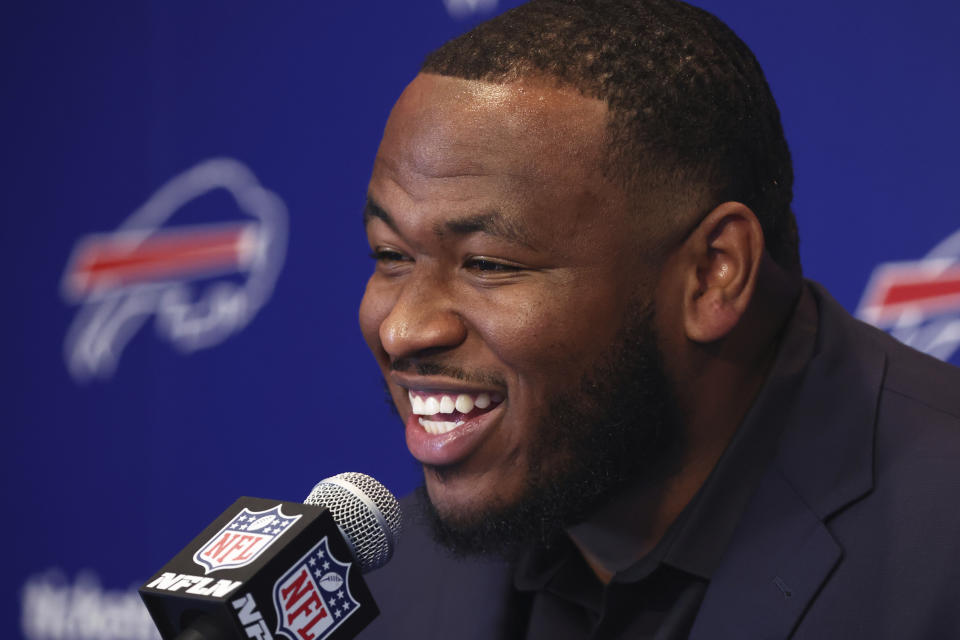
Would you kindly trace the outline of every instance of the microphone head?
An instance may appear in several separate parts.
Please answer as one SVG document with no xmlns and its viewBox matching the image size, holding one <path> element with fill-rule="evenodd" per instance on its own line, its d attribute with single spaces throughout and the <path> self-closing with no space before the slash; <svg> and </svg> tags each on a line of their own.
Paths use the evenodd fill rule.
<svg viewBox="0 0 960 640">
<path fill-rule="evenodd" d="M 362 473 L 347 472 L 319 481 L 303 503 L 325 507 L 329 510 L 351 548 L 355 559 L 362 573 L 377 569 L 389 561 L 397 544 L 402 526 L 402 518 L 398 502 L 391 492 L 375 479 Z"/>
</svg>

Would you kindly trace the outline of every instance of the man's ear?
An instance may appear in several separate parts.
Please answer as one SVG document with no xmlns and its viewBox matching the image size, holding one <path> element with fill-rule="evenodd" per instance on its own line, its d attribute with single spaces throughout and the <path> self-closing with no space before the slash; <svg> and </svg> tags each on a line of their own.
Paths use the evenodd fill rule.
<svg viewBox="0 0 960 640">
<path fill-rule="evenodd" d="M 684 327 L 688 339 L 701 343 L 713 342 L 729 334 L 740 321 L 752 299 L 764 250 L 764 236 L 758 220 L 750 208 L 740 202 L 725 202 L 709 213 L 687 239 L 684 249 L 685 256 Z"/>
</svg>

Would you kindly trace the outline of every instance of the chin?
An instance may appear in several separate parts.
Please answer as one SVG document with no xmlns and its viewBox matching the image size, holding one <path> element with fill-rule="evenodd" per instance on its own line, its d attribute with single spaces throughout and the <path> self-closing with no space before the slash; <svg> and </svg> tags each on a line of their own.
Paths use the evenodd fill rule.
<svg viewBox="0 0 960 640">
<path fill-rule="evenodd" d="M 434 541 L 457 557 L 488 557 L 514 559 L 526 545 L 522 538 L 501 528 L 505 520 L 502 516 L 503 512 L 493 505 L 484 503 L 476 498 L 463 502 L 452 499 L 434 498 L 428 484 L 417 489 L 421 513 L 429 527 Z"/>
<path fill-rule="evenodd" d="M 509 507 L 511 503 L 510 496 L 503 482 L 498 480 L 493 487 L 485 487 L 484 478 L 465 473 L 459 466 L 440 467 L 424 465 L 424 477 L 425 495 L 437 516 L 447 522 L 466 525 L 485 518 L 488 514 L 501 511 Z"/>
</svg>

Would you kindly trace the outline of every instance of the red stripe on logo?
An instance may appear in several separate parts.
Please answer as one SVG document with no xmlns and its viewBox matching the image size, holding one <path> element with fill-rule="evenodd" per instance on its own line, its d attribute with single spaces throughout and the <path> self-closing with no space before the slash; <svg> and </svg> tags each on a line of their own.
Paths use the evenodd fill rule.
<svg viewBox="0 0 960 640">
<path fill-rule="evenodd" d="M 880 299 L 881 307 L 923 304 L 941 302 L 943 298 L 950 298 L 960 295 L 960 266 L 950 268 L 935 276 L 918 276 L 911 277 L 901 276 L 888 283 L 886 289 Z"/>
<path fill-rule="evenodd" d="M 231 225 L 213 229 L 179 230 L 155 232 L 143 241 L 133 243 L 125 237 L 120 236 L 91 241 L 79 251 L 69 277 L 75 295 L 83 295 L 95 290 L 102 290 L 141 282 L 156 281 L 188 275 L 202 275 L 210 273 L 241 270 L 249 257 L 249 242 L 252 225 Z"/>
</svg>

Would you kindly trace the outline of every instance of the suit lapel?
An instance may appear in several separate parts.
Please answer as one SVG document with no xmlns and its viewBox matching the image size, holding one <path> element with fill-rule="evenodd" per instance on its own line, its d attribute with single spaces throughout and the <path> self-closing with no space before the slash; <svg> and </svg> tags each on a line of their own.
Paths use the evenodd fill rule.
<svg viewBox="0 0 960 640">
<path fill-rule="evenodd" d="M 803 503 L 781 475 L 775 472 L 765 476 L 719 569 L 712 580 L 690 636 L 691 640 L 714 638 L 740 638 L 763 639 L 786 638 L 812 598 L 842 556 L 842 550 L 820 521 Z"/>
<path fill-rule="evenodd" d="M 824 523 L 832 515 L 873 489 L 873 444 L 877 405 L 885 367 L 885 355 L 872 345 L 872 339 L 825 292 L 815 287 L 820 316 L 816 350 L 797 388 L 789 390 L 789 400 L 782 396 L 782 389 L 774 393 L 775 402 L 765 402 L 762 419 L 770 421 L 786 420 L 776 459 L 763 477 L 711 582 L 690 636 L 691 640 L 714 638 L 788 639 L 834 568 L 842 561 L 843 550 Z"/>
</svg>

